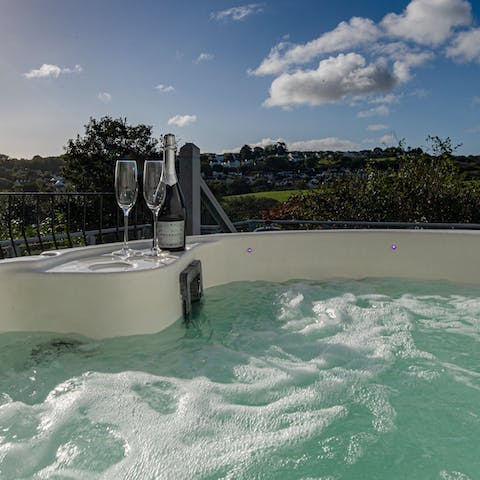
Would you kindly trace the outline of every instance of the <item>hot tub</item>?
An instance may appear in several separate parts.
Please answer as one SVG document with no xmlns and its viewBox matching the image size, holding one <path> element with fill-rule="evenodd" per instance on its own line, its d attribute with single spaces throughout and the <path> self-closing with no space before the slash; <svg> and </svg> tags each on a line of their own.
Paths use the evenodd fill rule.
<svg viewBox="0 0 480 480">
<path fill-rule="evenodd" d="M 480 257 L 478 253 L 480 233 L 474 231 L 380 230 L 340 230 L 336 231 L 308 231 L 229 234 L 189 237 L 186 251 L 178 255 L 171 255 L 164 263 L 145 259 L 119 260 L 108 255 L 117 247 L 111 244 L 56 251 L 37 256 L 0 261 L 0 332 L 23 331 L 44 331 L 79 334 L 94 338 L 112 337 L 159 332 L 175 322 L 182 314 L 179 275 L 193 260 L 201 260 L 204 288 L 236 281 L 307 279 L 319 280 L 344 278 L 353 279 L 389 277 L 448 281 L 480 284 Z M 148 241 L 131 242 L 135 249 L 149 248 Z"/>
<path fill-rule="evenodd" d="M 187 251 L 160 264 L 141 258 L 126 262 L 107 255 L 117 246 L 95 246 L 0 262 L 0 438 L 0 479 L 12 480 L 20 478 L 165 479 L 344 479 L 399 480 L 408 479 L 472 480 L 478 476 L 478 453 L 480 385 L 480 288 L 477 232 L 420 231 L 340 231 L 260 233 L 189 238 Z M 179 276 L 194 260 L 201 261 L 205 291 L 203 304 L 189 324 L 183 324 Z M 149 243 L 136 242 L 135 248 L 148 248 Z"/>
</svg>

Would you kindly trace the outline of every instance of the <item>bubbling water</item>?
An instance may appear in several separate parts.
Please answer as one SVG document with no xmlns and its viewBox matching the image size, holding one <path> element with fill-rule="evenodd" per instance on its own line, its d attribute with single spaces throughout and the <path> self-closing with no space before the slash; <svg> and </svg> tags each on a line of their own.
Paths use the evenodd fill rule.
<svg viewBox="0 0 480 480">
<path fill-rule="evenodd" d="M 473 479 L 480 469 L 476 446 L 480 428 L 480 359 L 478 355 L 480 316 L 480 289 L 443 283 L 406 282 L 399 279 L 325 282 L 291 281 L 283 284 L 260 282 L 236 283 L 208 289 L 203 307 L 187 330 L 180 322 L 160 334 L 96 341 L 75 337 L 63 339 L 47 334 L 0 334 L 0 479 L 254 479 L 404 479 Z"/>
</svg>

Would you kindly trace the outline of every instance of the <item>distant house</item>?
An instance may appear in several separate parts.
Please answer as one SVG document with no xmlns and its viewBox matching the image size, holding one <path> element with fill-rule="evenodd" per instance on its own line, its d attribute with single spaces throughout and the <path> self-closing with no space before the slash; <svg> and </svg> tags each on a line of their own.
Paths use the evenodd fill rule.
<svg viewBox="0 0 480 480">
<path fill-rule="evenodd" d="M 240 166 L 241 164 L 239 160 L 235 159 L 233 160 L 229 160 L 225 162 L 225 166 L 226 166 L 229 168 L 236 168 Z"/>
<path fill-rule="evenodd" d="M 50 179 L 50 183 L 53 184 L 54 188 L 59 191 L 63 190 L 65 187 L 65 181 L 63 177 L 59 176 L 54 174 Z"/>
</svg>

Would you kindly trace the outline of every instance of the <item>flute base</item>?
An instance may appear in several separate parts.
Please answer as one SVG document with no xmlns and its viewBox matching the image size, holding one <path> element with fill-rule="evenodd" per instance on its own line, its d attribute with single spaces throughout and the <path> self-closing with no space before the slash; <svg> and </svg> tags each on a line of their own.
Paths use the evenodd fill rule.
<svg viewBox="0 0 480 480">
<path fill-rule="evenodd" d="M 158 248 L 151 248 L 150 250 L 144 251 L 143 252 L 143 256 L 154 260 L 163 261 L 168 259 L 171 258 L 169 252 L 162 250 Z"/>
<path fill-rule="evenodd" d="M 111 255 L 116 257 L 125 258 L 140 257 L 145 255 L 145 253 L 139 250 L 135 250 L 130 248 L 122 248 L 122 249 L 112 252 Z"/>
</svg>

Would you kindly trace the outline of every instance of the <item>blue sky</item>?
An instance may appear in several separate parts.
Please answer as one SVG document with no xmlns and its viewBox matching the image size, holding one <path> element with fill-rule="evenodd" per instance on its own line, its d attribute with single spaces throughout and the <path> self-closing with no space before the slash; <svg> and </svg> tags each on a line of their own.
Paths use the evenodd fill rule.
<svg viewBox="0 0 480 480">
<path fill-rule="evenodd" d="M 90 117 L 126 117 L 129 122 L 153 125 L 155 135 L 172 132 L 183 141 L 195 142 L 203 152 L 233 151 L 246 143 L 257 146 L 281 139 L 292 149 L 356 150 L 396 144 L 403 138 L 409 146 L 425 146 L 426 135 L 449 136 L 455 144 L 462 144 L 459 153 L 480 155 L 480 2 L 465 0 L 361 0 L 272 0 L 254 3 L 210 0 L 0 0 L 0 152 L 15 157 L 61 154 L 68 139 L 82 133 Z"/>
</svg>

